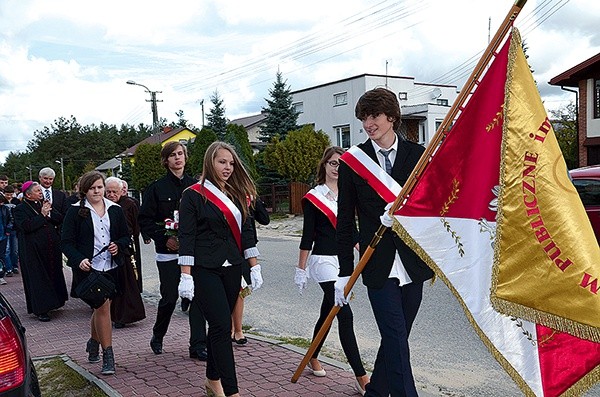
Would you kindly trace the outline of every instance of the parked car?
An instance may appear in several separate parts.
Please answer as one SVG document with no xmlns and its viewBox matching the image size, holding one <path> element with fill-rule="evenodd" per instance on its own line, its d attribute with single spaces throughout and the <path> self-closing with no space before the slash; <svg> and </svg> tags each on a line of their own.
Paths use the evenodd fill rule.
<svg viewBox="0 0 600 397">
<path fill-rule="evenodd" d="M 594 165 L 580 168 L 569 171 L 570 176 L 579 194 L 585 208 L 598 241 L 600 244 L 600 165 Z"/>
<path fill-rule="evenodd" d="M 27 348 L 25 329 L 13 308 L 0 291 L 0 397 L 40 397 L 41 395 L 36 371 Z"/>
</svg>

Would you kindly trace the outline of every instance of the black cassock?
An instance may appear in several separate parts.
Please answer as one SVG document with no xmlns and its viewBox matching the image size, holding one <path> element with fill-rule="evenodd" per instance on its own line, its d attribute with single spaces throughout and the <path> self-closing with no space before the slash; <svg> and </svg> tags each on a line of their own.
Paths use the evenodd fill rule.
<svg viewBox="0 0 600 397">
<path fill-rule="evenodd" d="M 60 244 L 60 236 L 56 227 L 61 221 L 51 217 L 46 217 L 41 214 L 41 203 L 23 199 L 23 202 L 12 209 L 17 232 L 19 257 L 20 266 L 26 299 L 28 313 L 39 315 L 62 307 L 68 299 L 68 295 L 63 271 L 62 256 Z"/>
</svg>

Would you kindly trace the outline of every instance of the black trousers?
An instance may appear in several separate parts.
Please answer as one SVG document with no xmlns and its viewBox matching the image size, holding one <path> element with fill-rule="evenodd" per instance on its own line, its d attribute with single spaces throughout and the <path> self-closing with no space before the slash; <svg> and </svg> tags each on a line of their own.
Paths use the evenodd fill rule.
<svg viewBox="0 0 600 397">
<path fill-rule="evenodd" d="M 178 288 L 181 271 L 176 259 L 164 262 L 157 262 L 159 273 L 160 289 L 161 299 L 159 300 L 156 320 L 153 329 L 153 335 L 161 340 L 166 334 L 179 297 Z M 200 307 L 192 302 L 189 310 L 190 340 L 189 352 L 206 349 L 206 340 L 207 336 L 206 329 L 206 321 Z"/>
<path fill-rule="evenodd" d="M 208 342 L 207 347 L 208 357 L 206 371 L 207 378 L 213 380 L 220 379 L 226 396 L 240 392 L 238 388 L 233 350 L 231 339 L 231 328 L 232 324 L 231 315 L 240 292 L 242 274 L 240 265 L 208 269 L 197 265 L 192 268 L 192 275 L 194 279 L 195 291 L 193 302 L 197 302 L 200 306 L 208 323 Z"/>
<path fill-rule="evenodd" d="M 342 306 L 336 316 L 338 323 L 339 338 L 344 352 L 353 371 L 355 376 L 358 377 L 366 375 L 366 372 L 362 363 L 355 335 L 353 324 L 353 314 L 349 304 Z M 318 283 L 324 292 L 320 312 L 320 316 L 314 328 L 313 339 L 314 339 L 322 326 L 334 305 L 334 281 Z M 311 358 L 317 358 L 320 351 L 329 332 L 329 328 Z"/>
<path fill-rule="evenodd" d="M 411 367 L 409 345 L 408 338 L 422 300 L 423 283 L 411 283 L 400 287 L 397 278 L 389 278 L 381 289 L 368 288 L 368 295 L 376 322 L 381 335 L 381 342 L 374 365 L 374 369 L 369 383 L 366 387 L 365 397 L 418 397 Z"/>
</svg>

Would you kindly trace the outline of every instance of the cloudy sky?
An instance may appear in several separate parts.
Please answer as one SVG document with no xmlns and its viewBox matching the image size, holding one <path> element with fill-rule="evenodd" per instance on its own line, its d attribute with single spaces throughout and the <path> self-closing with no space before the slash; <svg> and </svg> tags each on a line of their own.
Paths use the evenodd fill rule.
<svg viewBox="0 0 600 397">
<path fill-rule="evenodd" d="M 0 0 L 0 163 L 10 151 L 24 151 L 34 132 L 52 124 L 57 118 L 75 116 L 80 124 L 153 124 L 149 96 L 142 87 L 127 85 L 129 79 L 158 92 L 158 116 L 175 122 L 177 110 L 183 110 L 186 119 L 195 126 L 202 126 L 202 99 L 206 115 L 210 109 L 210 96 L 216 89 L 223 100 L 227 118 L 232 119 L 261 112 L 279 69 L 293 91 L 365 73 L 396 75 L 414 77 L 416 81 L 462 86 L 482 52 L 514 2 L 510 0 L 328 0 L 306 0 L 298 2 L 231 0 L 106 0 L 99 2 L 75 0 Z M 574 99 L 574 95 L 546 84 L 551 78 L 600 52 L 600 2 L 596 0 L 528 0 L 516 23 L 528 47 L 529 62 L 547 108 L 555 109 Z"/>
</svg>

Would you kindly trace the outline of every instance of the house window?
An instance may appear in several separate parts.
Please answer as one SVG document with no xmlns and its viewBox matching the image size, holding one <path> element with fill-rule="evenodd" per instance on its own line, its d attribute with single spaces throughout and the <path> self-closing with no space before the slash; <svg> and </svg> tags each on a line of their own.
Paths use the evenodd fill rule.
<svg viewBox="0 0 600 397">
<path fill-rule="evenodd" d="M 399 92 L 398 95 L 398 99 L 401 100 L 407 100 L 408 98 L 408 93 L 406 92 Z"/>
<path fill-rule="evenodd" d="M 437 105 L 446 106 L 448 106 L 448 100 L 446 99 L 437 99 L 436 101 Z"/>
<path fill-rule="evenodd" d="M 595 79 L 594 82 L 594 96 L 593 100 L 594 106 L 594 118 L 600 118 L 600 79 Z"/>
<path fill-rule="evenodd" d="M 348 104 L 347 103 L 347 92 L 343 92 L 343 93 L 334 94 L 334 106 L 339 106 Z"/>
<path fill-rule="evenodd" d="M 350 133 L 350 126 L 348 125 L 342 125 L 344 126 L 340 126 L 334 127 L 335 134 L 337 142 L 337 145 L 345 149 L 350 148 L 351 144 Z"/>
<path fill-rule="evenodd" d="M 293 110 L 298 114 L 303 113 L 303 102 L 292 103 Z"/>
</svg>

